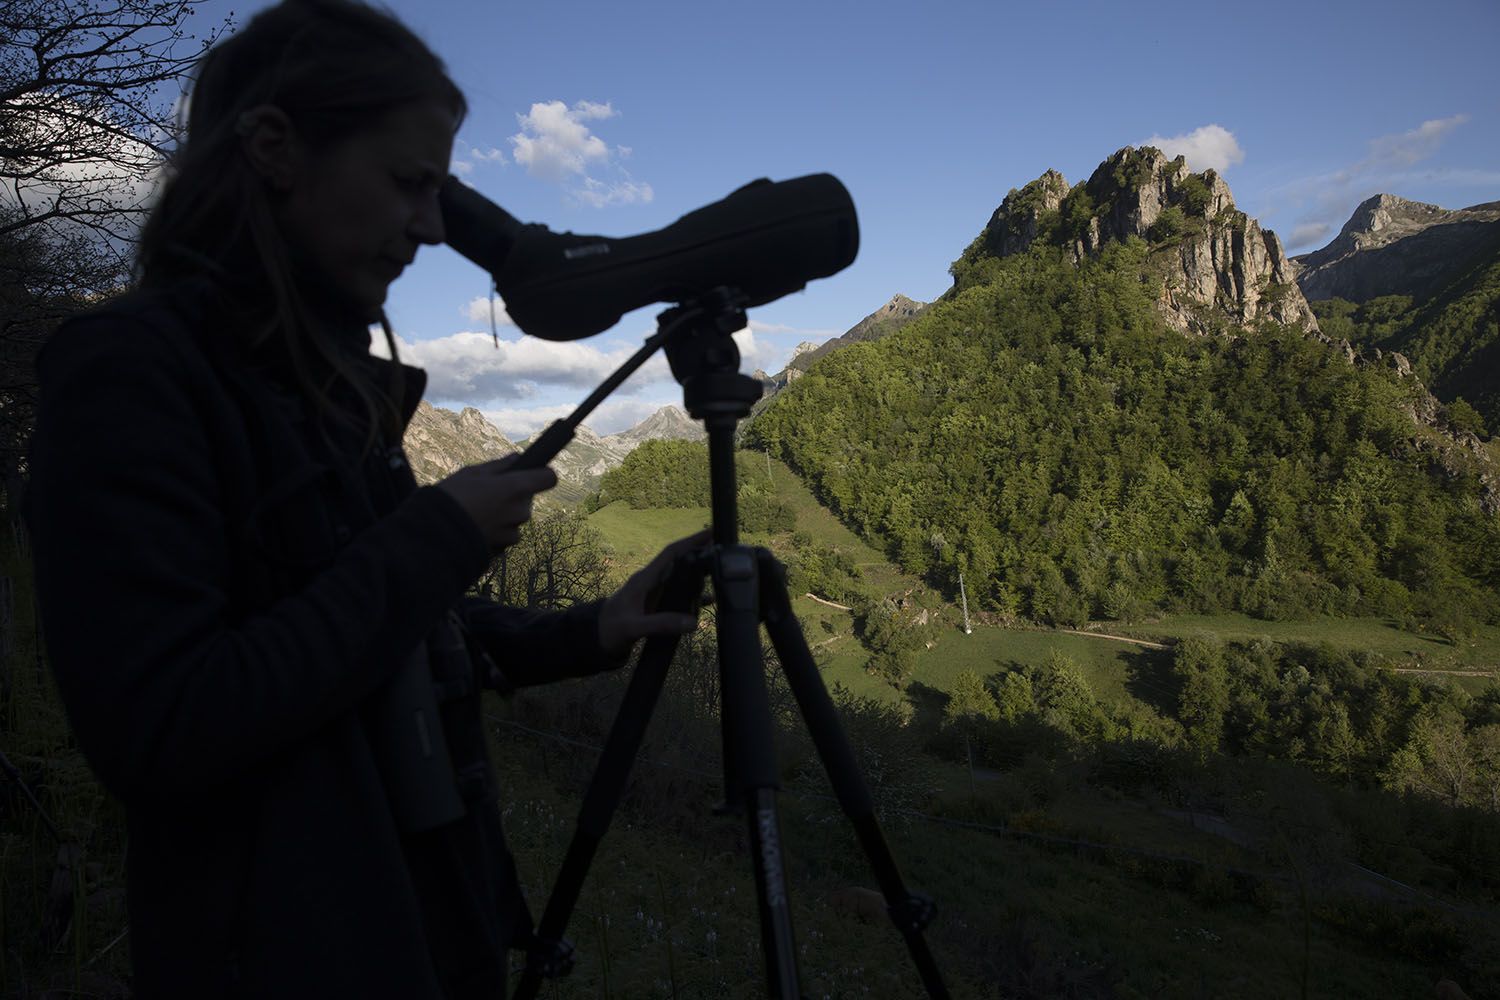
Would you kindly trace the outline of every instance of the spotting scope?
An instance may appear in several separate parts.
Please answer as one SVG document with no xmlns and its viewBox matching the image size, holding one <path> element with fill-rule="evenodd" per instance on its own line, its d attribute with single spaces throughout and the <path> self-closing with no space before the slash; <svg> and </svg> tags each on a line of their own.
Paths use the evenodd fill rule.
<svg viewBox="0 0 1500 1000">
<path fill-rule="evenodd" d="M 766 303 L 803 288 L 809 280 L 829 276 L 850 265 L 858 250 L 858 224 L 852 200 L 842 183 L 829 174 L 815 174 L 783 181 L 757 180 L 659 230 L 625 238 L 553 232 L 544 225 L 523 223 L 451 175 L 441 189 L 440 199 L 447 242 L 453 249 L 489 272 L 512 320 L 525 334 L 560 341 L 590 337 L 616 324 L 624 313 L 656 302 L 684 302 L 723 286 L 742 294 L 746 308 Z"/>
</svg>

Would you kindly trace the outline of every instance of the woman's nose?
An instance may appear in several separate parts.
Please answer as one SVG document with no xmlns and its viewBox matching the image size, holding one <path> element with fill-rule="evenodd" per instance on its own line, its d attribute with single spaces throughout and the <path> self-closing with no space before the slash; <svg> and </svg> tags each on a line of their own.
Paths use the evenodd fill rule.
<svg viewBox="0 0 1500 1000">
<path fill-rule="evenodd" d="M 417 243 L 436 245 L 444 242 L 445 232 L 439 200 L 436 191 L 429 197 L 423 197 L 411 219 L 408 234 Z"/>
</svg>

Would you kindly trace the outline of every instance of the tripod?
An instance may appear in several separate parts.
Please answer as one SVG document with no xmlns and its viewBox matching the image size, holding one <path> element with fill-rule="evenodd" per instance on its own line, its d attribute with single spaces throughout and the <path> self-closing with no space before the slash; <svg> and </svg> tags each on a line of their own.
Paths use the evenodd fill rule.
<svg viewBox="0 0 1500 1000">
<path fill-rule="evenodd" d="M 712 580 L 717 616 L 726 807 L 747 819 L 769 996 L 785 1000 L 801 997 L 776 798 L 779 785 L 773 743 L 773 726 L 758 631 L 764 624 L 838 799 L 875 874 L 894 926 L 903 936 L 929 996 L 949 996 L 922 933 L 937 912 L 930 898 L 907 891 L 874 816 L 873 802 L 791 606 L 783 569 L 769 551 L 741 545 L 737 528 L 734 432 L 761 394 L 761 383 L 738 372 L 739 354 L 729 334 L 746 325 L 740 296 L 719 288 L 703 298 L 660 314 L 657 334 L 570 417 L 550 426 L 519 461 L 526 466 L 544 465 L 567 443 L 580 420 L 662 343 L 692 418 L 703 421 L 708 435 L 713 544 L 679 562 L 662 591 L 662 608 L 692 612 L 707 580 Z M 573 965 L 572 945 L 562 937 L 594 854 L 619 801 L 679 640 L 675 635 L 648 639 L 581 807 L 578 822 L 553 891 L 533 939 L 515 999 L 535 997 L 542 979 L 566 974 Z"/>
</svg>

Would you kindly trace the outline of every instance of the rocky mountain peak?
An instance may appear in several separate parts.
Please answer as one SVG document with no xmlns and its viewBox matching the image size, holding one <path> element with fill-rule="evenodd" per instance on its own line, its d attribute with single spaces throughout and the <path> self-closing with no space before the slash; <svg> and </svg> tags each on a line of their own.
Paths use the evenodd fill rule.
<svg viewBox="0 0 1500 1000">
<path fill-rule="evenodd" d="M 1042 233 L 1042 223 L 1047 214 L 1058 212 L 1070 189 L 1064 176 L 1056 170 L 1049 169 L 1039 177 L 1019 189 L 1012 189 L 992 215 L 985 231 L 985 240 L 996 255 L 1003 257 L 1024 252 Z"/>
<path fill-rule="evenodd" d="M 866 318 L 863 322 L 877 323 L 885 320 L 912 317 L 928 304 L 913 300 L 897 292 L 888 302 Z"/>
<path fill-rule="evenodd" d="M 622 448 L 627 453 L 646 440 L 699 440 L 706 436 L 701 425 L 692 419 L 682 408 L 675 405 L 668 405 L 660 408 L 642 422 L 625 431 L 607 436 L 602 440 L 614 447 Z"/>
<path fill-rule="evenodd" d="M 774 380 L 782 387 L 791 379 L 804 372 L 818 359 L 849 344 L 882 338 L 909 322 L 926 307 L 927 303 L 918 302 L 898 293 L 875 311 L 865 317 L 840 336 L 813 346 L 812 350 L 804 351 L 805 344 L 798 347 L 781 375 L 776 376 Z"/>
<path fill-rule="evenodd" d="M 475 408 L 467 407 L 460 413 L 434 407 L 424 400 L 418 406 L 405 432 L 403 445 L 416 480 L 421 484 L 433 483 L 465 466 L 500 458 L 519 450 L 518 446 L 510 441 Z"/>
<path fill-rule="evenodd" d="M 1054 169 L 1005 197 L 981 236 L 980 250 L 1001 257 L 1023 252 L 1040 238 L 1069 248 L 1075 260 L 1098 254 L 1107 243 L 1137 237 L 1147 241 L 1164 274 L 1161 310 L 1168 323 L 1185 332 L 1206 333 L 1228 324 L 1245 325 L 1264 318 L 1316 332 L 1317 322 L 1295 283 L 1293 269 L 1276 235 L 1236 208 L 1229 187 L 1213 169 L 1194 175 L 1181 156 L 1170 160 L 1155 147 L 1125 147 L 1103 161 L 1086 182 L 1072 186 Z"/>
</svg>

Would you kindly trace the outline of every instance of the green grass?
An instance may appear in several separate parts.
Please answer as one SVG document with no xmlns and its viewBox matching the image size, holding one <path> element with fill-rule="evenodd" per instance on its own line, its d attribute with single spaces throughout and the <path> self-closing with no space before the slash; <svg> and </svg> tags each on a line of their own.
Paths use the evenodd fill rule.
<svg viewBox="0 0 1500 1000">
<path fill-rule="evenodd" d="M 912 680 L 939 690 L 947 690 L 960 670 L 971 669 L 985 677 L 1015 664 L 1040 664 L 1053 649 L 1076 661 L 1098 696 L 1105 700 L 1139 704 L 1125 688 L 1132 659 L 1144 655 L 1141 647 L 1064 633 L 979 626 L 970 636 L 963 633 L 961 611 L 900 570 L 817 501 L 799 478 L 781 462 L 774 460 L 769 463 L 778 498 L 792 507 L 796 530 L 810 535 L 815 544 L 846 552 L 861 569 L 873 592 L 880 594 L 911 594 L 918 604 L 936 612 L 935 646 L 918 654 Z M 896 702 L 903 696 L 886 681 L 865 671 L 869 653 L 854 635 L 852 615 L 794 593 L 792 606 L 803 626 L 804 635 L 822 667 L 826 684 L 839 683 L 858 694 Z M 617 502 L 591 515 L 590 522 L 602 532 L 624 570 L 643 565 L 661 546 L 700 527 L 707 519 L 707 509 L 636 510 Z M 767 544 L 781 555 L 789 549 L 790 536 L 746 537 L 747 544 Z"/>
<path fill-rule="evenodd" d="M 622 572 L 627 573 L 643 566 L 670 542 L 698 531 L 710 522 L 707 508 L 633 510 L 623 502 L 616 502 L 590 515 L 588 522 L 600 531 L 611 552 L 611 557 Z"/>
<path fill-rule="evenodd" d="M 810 535 L 815 544 L 845 552 L 859 566 L 873 594 L 906 596 L 934 613 L 934 647 L 918 653 L 911 680 L 940 691 L 949 689 L 959 671 L 969 669 L 985 677 L 1012 666 L 1038 664 L 1055 650 L 1076 662 L 1100 700 L 1131 712 L 1155 713 L 1149 681 L 1137 676 L 1144 659 L 1161 655 L 1136 645 L 1059 631 L 976 626 L 972 635 L 963 634 L 961 611 L 893 564 L 821 505 L 797 476 L 780 461 L 765 463 L 779 498 L 793 510 L 796 530 Z M 1338 648 L 1366 652 L 1397 668 L 1500 672 L 1500 627 L 1482 626 L 1456 646 L 1441 638 L 1404 631 L 1391 621 L 1371 618 L 1320 618 L 1279 623 L 1237 614 L 1217 615 L 1172 615 L 1137 624 L 1098 623 L 1098 632 L 1169 644 L 1186 636 L 1208 636 L 1224 642 L 1265 638 L 1275 642 L 1328 643 Z M 852 615 L 794 593 L 792 604 L 828 684 L 839 683 L 857 694 L 897 702 L 903 696 L 887 682 L 865 671 L 869 653 L 854 635 Z M 633 510 L 618 502 L 590 516 L 613 549 L 623 570 L 643 565 L 661 546 L 708 523 L 707 509 Z M 790 536 L 746 536 L 745 543 L 766 545 L 783 557 L 790 549 Z M 1489 678 L 1437 675 L 1476 694 L 1491 682 Z"/>
<path fill-rule="evenodd" d="M 1267 621 L 1236 614 L 1213 615 L 1174 615 L 1136 625 L 1104 625 L 1105 630 L 1122 635 L 1159 640 L 1173 640 L 1191 636 L 1204 636 L 1221 641 L 1242 641 L 1263 637 L 1276 642 L 1325 643 L 1351 650 L 1361 650 L 1392 661 L 1421 660 L 1433 668 L 1488 670 L 1500 670 L 1500 627 L 1482 626 L 1456 646 L 1439 637 L 1404 631 L 1390 620 L 1373 618 L 1340 618 L 1324 617 L 1292 621 Z"/>
</svg>

